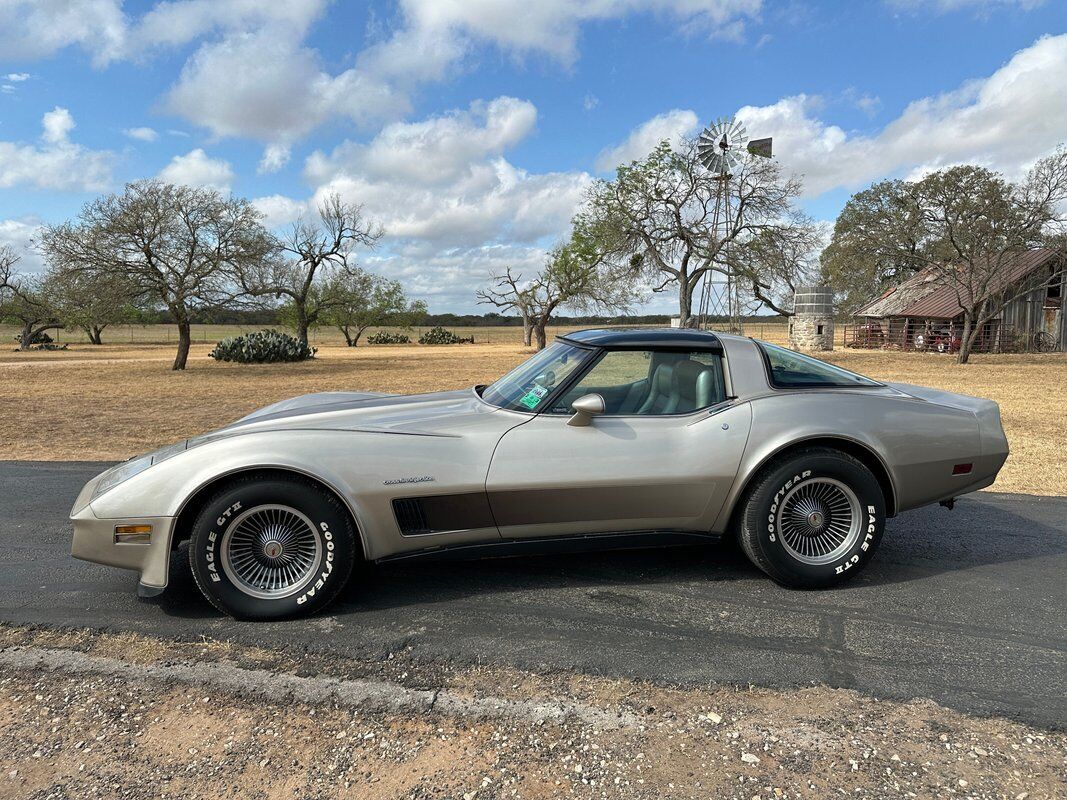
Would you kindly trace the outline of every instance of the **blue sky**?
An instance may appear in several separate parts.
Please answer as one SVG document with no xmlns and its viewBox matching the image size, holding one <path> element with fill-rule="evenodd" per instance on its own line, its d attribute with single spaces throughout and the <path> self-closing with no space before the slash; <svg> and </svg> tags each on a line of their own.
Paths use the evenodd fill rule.
<svg viewBox="0 0 1067 800">
<path fill-rule="evenodd" d="M 657 140 L 693 133 L 711 118 L 738 114 L 753 134 L 774 135 L 777 160 L 805 177 L 804 208 L 819 219 L 831 220 L 851 193 L 882 177 L 913 175 L 943 165 L 973 160 L 1014 175 L 1067 139 L 1067 4 L 1059 0 L 876 0 L 862 2 L 739 0 L 413 0 L 377 2 L 175 0 L 159 4 L 113 0 L 0 0 L 0 241 L 23 252 L 25 269 L 41 268 L 28 243 L 38 225 L 72 216 L 86 200 L 130 180 L 152 176 L 231 191 L 255 200 L 271 225 L 282 226 L 313 209 L 317 198 L 336 190 L 384 223 L 388 238 L 364 265 L 403 281 L 434 310 L 475 311 L 474 290 L 505 265 L 530 272 L 560 236 L 589 183 L 622 161 L 642 156 Z M 670 309 L 670 297 L 650 302 L 649 309 Z"/>
</svg>

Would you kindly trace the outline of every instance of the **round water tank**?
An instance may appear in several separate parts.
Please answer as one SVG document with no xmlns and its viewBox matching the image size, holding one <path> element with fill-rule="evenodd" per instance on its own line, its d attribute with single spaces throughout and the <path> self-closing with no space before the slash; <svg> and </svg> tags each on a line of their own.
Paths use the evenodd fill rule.
<svg viewBox="0 0 1067 800">
<path fill-rule="evenodd" d="M 803 286 L 796 289 L 794 301 L 794 314 L 789 319 L 789 336 L 791 345 L 797 350 L 832 350 L 834 343 L 834 307 L 832 290 L 826 286 Z"/>
<path fill-rule="evenodd" d="M 816 315 L 832 315 L 834 306 L 832 290 L 826 286 L 808 286 L 804 287 L 797 287 L 795 295 L 794 315 L 811 314 Z"/>
</svg>

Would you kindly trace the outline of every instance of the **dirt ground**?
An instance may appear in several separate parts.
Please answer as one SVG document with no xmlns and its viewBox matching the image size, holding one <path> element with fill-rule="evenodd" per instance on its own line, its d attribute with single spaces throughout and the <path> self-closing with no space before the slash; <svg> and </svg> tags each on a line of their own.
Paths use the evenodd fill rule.
<svg viewBox="0 0 1067 800">
<path fill-rule="evenodd" d="M 603 710 L 623 710 L 637 721 L 613 731 L 572 720 L 537 724 L 512 719 L 460 717 L 446 713 L 394 714 L 338 705 L 255 701 L 204 685 L 156 683 L 89 674 L 10 671 L 0 674 L 0 796 L 7 798 L 69 797 L 414 798 L 739 798 L 1012 798 L 1028 800 L 1061 797 L 1067 776 L 1067 734 L 1040 730 L 1001 719 L 973 719 L 925 701 L 883 702 L 849 691 L 813 687 L 793 692 L 733 688 L 682 691 L 601 678 L 485 670 L 425 674 L 398 656 L 370 666 L 345 662 L 291 664 L 261 650 L 244 650 L 212 641 L 184 644 L 135 637 L 31 631 L 0 627 L 0 648 L 35 646 L 105 654 L 133 663 L 195 661 L 343 676 L 368 671 L 402 685 L 462 686 L 475 697 L 565 698 Z"/>
<path fill-rule="evenodd" d="M 430 348 L 418 346 L 368 347 L 322 346 L 315 360 L 299 364 L 254 366 L 216 363 L 207 357 L 211 344 L 195 344 L 188 370 L 179 374 L 169 370 L 174 345 L 158 344 L 74 345 L 67 351 L 23 353 L 0 351 L 0 459 L 51 460 L 119 460 L 221 426 L 267 403 L 309 392 L 339 390 L 423 392 L 464 387 L 491 381 L 531 354 L 517 342 Z M 835 363 L 879 379 L 921 384 L 994 399 L 999 403 L 1013 453 L 994 488 L 1003 491 L 1067 496 L 1067 355 L 978 355 L 970 365 L 956 366 L 951 356 L 838 349 L 827 357 Z M 781 340 L 785 327 L 767 328 L 767 338 Z"/>
</svg>

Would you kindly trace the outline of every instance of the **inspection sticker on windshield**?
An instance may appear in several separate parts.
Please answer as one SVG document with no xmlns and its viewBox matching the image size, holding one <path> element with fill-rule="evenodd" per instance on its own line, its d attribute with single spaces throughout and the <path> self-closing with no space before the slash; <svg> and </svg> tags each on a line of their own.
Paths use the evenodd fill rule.
<svg viewBox="0 0 1067 800">
<path fill-rule="evenodd" d="M 534 409 L 548 393 L 549 389 L 536 384 L 533 388 L 520 398 L 520 403 L 530 409 Z"/>
</svg>

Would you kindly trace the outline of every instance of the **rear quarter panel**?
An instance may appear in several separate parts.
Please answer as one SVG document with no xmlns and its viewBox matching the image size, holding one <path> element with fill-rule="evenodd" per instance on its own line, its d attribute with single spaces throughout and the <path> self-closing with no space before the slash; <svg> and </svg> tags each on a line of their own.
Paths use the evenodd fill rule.
<svg viewBox="0 0 1067 800">
<path fill-rule="evenodd" d="M 865 446 L 879 457 L 893 482 L 897 513 L 967 491 L 974 476 L 952 476 L 953 464 L 976 461 L 982 453 L 978 420 L 972 412 L 931 403 L 878 389 L 817 389 L 774 392 L 752 399 L 752 430 L 732 494 L 717 525 L 725 528 L 729 513 L 750 478 L 775 454 L 792 445 L 825 437 L 844 439 Z"/>
</svg>

